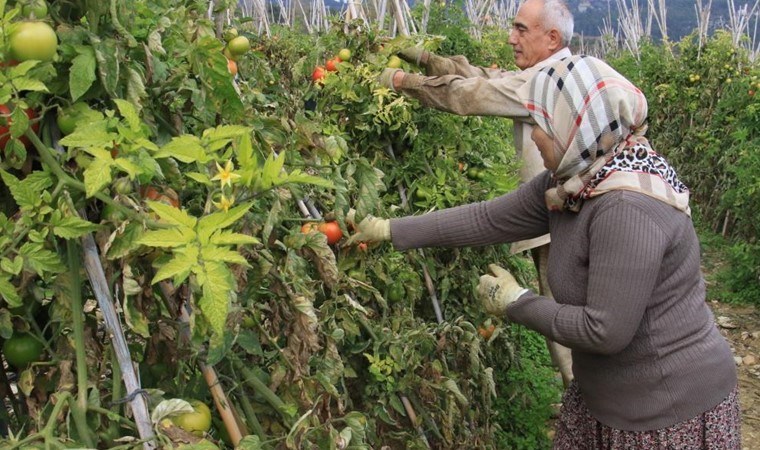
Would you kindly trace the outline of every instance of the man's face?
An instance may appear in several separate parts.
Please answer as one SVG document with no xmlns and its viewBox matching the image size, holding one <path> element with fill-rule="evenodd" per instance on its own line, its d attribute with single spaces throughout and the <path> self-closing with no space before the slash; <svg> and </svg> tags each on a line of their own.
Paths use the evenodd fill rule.
<svg viewBox="0 0 760 450">
<path fill-rule="evenodd" d="M 514 19 L 508 42 L 514 49 L 514 56 L 517 67 L 523 70 L 532 66 L 552 55 L 554 51 L 548 30 L 544 29 L 540 19 L 543 8 L 543 0 L 527 0 L 519 9 Z"/>
</svg>

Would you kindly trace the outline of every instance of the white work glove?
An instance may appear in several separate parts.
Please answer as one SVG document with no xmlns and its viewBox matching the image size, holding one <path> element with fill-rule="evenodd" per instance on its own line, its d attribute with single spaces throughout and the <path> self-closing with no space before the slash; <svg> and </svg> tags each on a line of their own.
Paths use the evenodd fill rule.
<svg viewBox="0 0 760 450">
<path fill-rule="evenodd" d="M 394 77 L 396 73 L 403 70 L 396 68 L 385 68 L 378 77 L 376 81 L 380 85 L 395 91 L 394 82 Z"/>
<path fill-rule="evenodd" d="M 346 222 L 354 226 L 355 232 L 346 242 L 344 245 L 349 246 L 355 243 L 360 242 L 372 243 L 384 241 L 391 239 L 390 226 L 390 220 L 379 218 L 369 215 L 364 218 L 359 224 L 355 224 L 355 217 L 356 211 L 351 209 L 346 217 Z"/>
<path fill-rule="evenodd" d="M 508 306 L 515 301 L 528 290 L 519 285 L 509 271 L 495 264 L 490 264 L 489 269 L 492 274 L 486 274 L 481 276 L 477 289 L 477 293 L 480 300 L 485 309 L 492 315 L 501 316 L 505 314 Z"/>
<path fill-rule="evenodd" d="M 410 47 L 401 50 L 397 54 L 401 59 L 406 61 L 411 64 L 420 65 L 426 52 L 425 50 L 419 47 Z"/>
</svg>

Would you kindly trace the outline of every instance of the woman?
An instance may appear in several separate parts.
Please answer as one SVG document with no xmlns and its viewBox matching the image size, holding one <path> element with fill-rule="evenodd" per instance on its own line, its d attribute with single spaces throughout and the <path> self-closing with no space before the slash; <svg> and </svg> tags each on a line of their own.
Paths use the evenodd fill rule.
<svg viewBox="0 0 760 450">
<path fill-rule="evenodd" d="M 397 249 L 437 246 L 475 246 L 517 241 L 551 233 L 548 277 L 554 300 L 520 287 L 509 272 L 495 265 L 480 280 L 477 292 L 487 311 L 526 326 L 572 349 L 575 380 L 565 392 L 554 444 L 555 449 L 600 449 L 741 448 L 737 378 L 731 350 L 718 330 L 705 300 L 705 288 L 700 269 L 699 245 L 689 213 L 688 191 L 665 160 L 654 152 L 644 137 L 647 108 L 646 98 L 635 86 L 599 59 L 573 55 L 544 68 L 518 92 L 536 123 L 531 136 L 540 150 L 547 171 L 515 191 L 494 200 L 452 208 L 420 216 L 386 220 L 367 216 L 358 226 L 352 240 L 375 241 L 391 239 Z"/>
</svg>

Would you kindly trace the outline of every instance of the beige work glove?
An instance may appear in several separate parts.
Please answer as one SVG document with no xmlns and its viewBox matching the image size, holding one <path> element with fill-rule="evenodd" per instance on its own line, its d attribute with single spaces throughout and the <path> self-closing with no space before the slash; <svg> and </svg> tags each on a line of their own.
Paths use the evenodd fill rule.
<svg viewBox="0 0 760 450">
<path fill-rule="evenodd" d="M 346 241 L 345 246 L 349 246 L 359 242 L 374 243 L 389 240 L 391 239 L 390 226 L 390 220 L 379 218 L 369 215 L 364 218 L 359 224 L 355 224 L 355 210 L 351 209 L 346 217 L 346 222 L 354 226 L 356 232 Z"/>
<path fill-rule="evenodd" d="M 397 53 L 399 57 L 409 63 L 414 64 L 420 66 L 423 61 L 423 57 L 426 52 L 425 50 L 419 47 L 410 47 L 401 50 Z"/>
<path fill-rule="evenodd" d="M 398 72 L 403 70 L 396 68 L 385 68 L 377 78 L 377 83 L 384 87 L 388 88 L 395 91 L 394 82 L 394 75 Z"/>
<path fill-rule="evenodd" d="M 505 314 L 508 306 L 515 301 L 528 290 L 519 285 L 509 271 L 495 264 L 489 264 L 490 274 L 481 275 L 477 290 L 477 294 L 484 308 L 492 315 L 501 316 Z"/>
</svg>

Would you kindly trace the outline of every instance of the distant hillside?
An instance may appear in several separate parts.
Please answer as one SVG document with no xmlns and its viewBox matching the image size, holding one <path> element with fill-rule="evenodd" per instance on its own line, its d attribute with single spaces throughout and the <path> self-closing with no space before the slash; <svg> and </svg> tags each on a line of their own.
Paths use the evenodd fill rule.
<svg viewBox="0 0 760 450">
<path fill-rule="evenodd" d="M 565 0 L 575 16 L 575 29 L 576 33 L 589 37 L 599 36 L 606 20 L 610 24 L 617 30 L 618 9 L 616 0 Z M 697 24 L 695 4 L 695 0 L 666 0 L 667 12 L 667 29 L 670 40 L 676 41 L 695 30 Z M 713 0 L 712 9 L 710 17 L 710 30 L 721 27 L 728 22 L 728 0 Z M 341 10 L 349 0 L 325 0 L 326 6 L 331 10 Z M 642 22 L 647 18 L 647 0 L 637 0 L 641 10 Z M 659 27 L 654 22 L 651 28 L 653 38 L 660 39 Z M 735 0 L 737 7 L 755 0 Z M 446 0 L 450 4 L 460 2 L 463 0 Z M 629 6 L 633 0 L 622 0 Z M 410 5 L 414 5 L 416 0 L 407 0 Z M 703 0 L 703 4 L 707 4 L 709 0 Z"/>
<path fill-rule="evenodd" d="M 586 36 L 598 36 L 604 25 L 604 21 L 611 23 L 616 30 L 617 26 L 618 9 L 616 0 L 565 0 L 575 16 L 575 31 Z M 667 30 L 670 40 L 677 40 L 693 31 L 697 25 L 697 19 L 694 0 L 667 0 Z M 710 17 L 711 29 L 718 28 L 728 21 L 728 0 L 713 0 Z M 647 0 L 637 0 L 641 9 L 642 21 L 646 19 Z M 652 26 L 652 36 L 659 39 L 659 28 L 655 22 Z M 735 5 L 743 5 L 744 1 L 738 0 Z M 709 0 L 704 0 L 702 4 L 707 4 Z M 631 0 L 624 2 L 630 5 Z"/>
</svg>

